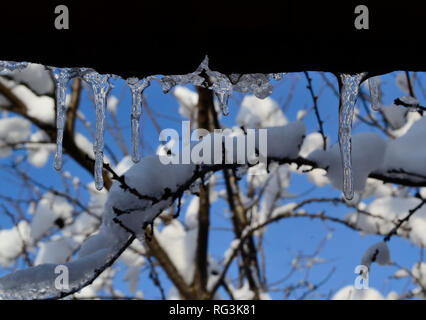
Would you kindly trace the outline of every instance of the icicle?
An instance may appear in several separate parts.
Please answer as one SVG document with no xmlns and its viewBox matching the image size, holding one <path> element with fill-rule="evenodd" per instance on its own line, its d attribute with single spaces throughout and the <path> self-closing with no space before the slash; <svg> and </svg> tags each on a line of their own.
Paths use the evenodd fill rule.
<svg viewBox="0 0 426 320">
<path fill-rule="evenodd" d="M 165 94 L 169 93 L 171 89 L 177 85 L 179 83 L 181 83 L 180 79 L 177 79 L 175 78 L 180 76 L 163 76 L 159 82 L 162 88 L 163 93 Z"/>
<path fill-rule="evenodd" d="M 67 84 L 71 77 L 71 69 L 65 68 L 61 69 L 59 68 L 54 70 L 54 78 L 56 86 L 56 93 L 57 111 L 56 116 L 57 134 L 56 151 L 54 161 L 54 168 L 58 171 L 62 169 L 63 160 L 62 153 L 62 146 L 63 136 L 65 117 L 65 108 L 66 96 Z"/>
<path fill-rule="evenodd" d="M 94 96 L 96 113 L 96 122 L 95 141 L 93 147 L 94 152 L 95 156 L 95 169 L 94 173 L 95 179 L 95 185 L 97 190 L 101 190 L 103 187 L 103 179 L 102 175 L 103 167 L 104 132 L 104 125 L 106 102 L 106 98 L 111 88 L 111 84 L 109 83 L 110 75 L 101 75 L 94 71 L 86 73 L 83 78 L 92 88 Z"/>
<path fill-rule="evenodd" d="M 199 74 L 205 71 L 209 78 L 211 85 L 209 85 L 209 89 L 213 91 L 219 102 L 220 109 L 225 117 L 229 114 L 228 103 L 228 98 L 232 95 L 233 85 L 229 77 L 219 72 L 213 71 L 210 70 L 208 65 L 209 63 L 209 59 L 206 55 L 205 58 L 197 69 L 196 73 Z"/>
<path fill-rule="evenodd" d="M 226 116 L 229 114 L 228 102 L 229 96 L 227 93 L 219 92 L 215 92 L 216 97 L 217 97 L 219 102 L 219 106 L 221 110 L 223 115 Z"/>
<path fill-rule="evenodd" d="M 351 154 L 351 132 L 355 103 L 358 96 L 360 81 L 364 77 L 365 73 L 353 75 L 345 74 L 340 74 L 340 79 L 342 84 L 340 94 L 339 117 L 339 127 L 338 134 L 340 150 L 343 167 L 343 192 L 346 199 L 351 200 L 354 196 L 352 167 Z"/>
<path fill-rule="evenodd" d="M 164 93 L 168 93 L 175 85 L 184 85 L 190 83 L 196 86 L 200 86 L 211 89 L 219 101 L 220 107 L 224 115 L 229 114 L 227 102 L 229 98 L 232 94 L 233 90 L 244 93 L 253 93 L 258 99 L 264 99 L 270 95 L 273 90 L 273 85 L 269 82 L 272 80 L 277 81 L 281 80 L 286 73 L 273 73 L 263 74 L 259 73 L 253 74 L 234 74 L 226 75 L 216 71 L 212 71 L 209 67 L 209 58 L 206 56 L 195 72 L 183 75 L 168 75 L 161 78 L 153 77 L 152 79 L 157 80 L 161 86 Z M 208 79 L 205 78 L 207 74 Z"/>
<path fill-rule="evenodd" d="M 377 77 L 372 77 L 368 79 L 368 84 L 370 92 L 371 102 L 371 107 L 374 111 L 378 111 L 379 109 L 379 92 L 378 81 Z"/>
<path fill-rule="evenodd" d="M 127 79 L 127 83 L 131 91 L 132 95 L 132 108 L 131 119 L 132 141 L 132 161 L 135 163 L 139 162 L 140 158 L 139 153 L 139 128 L 140 118 L 142 111 L 142 98 L 143 92 L 150 84 L 150 79 L 144 79 L 140 81 L 136 78 L 132 77 Z"/>
<path fill-rule="evenodd" d="M 217 72 L 210 71 L 206 74 L 208 74 L 212 80 L 213 84 L 211 88 L 218 99 L 220 108 L 224 116 L 226 116 L 229 114 L 228 105 L 228 100 L 232 93 L 233 87 L 231 82 L 228 77 Z"/>
</svg>

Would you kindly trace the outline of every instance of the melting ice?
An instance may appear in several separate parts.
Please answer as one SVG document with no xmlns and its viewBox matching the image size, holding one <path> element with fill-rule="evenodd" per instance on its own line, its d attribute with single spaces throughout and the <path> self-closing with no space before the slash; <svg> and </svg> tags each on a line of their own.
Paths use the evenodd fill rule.
<svg viewBox="0 0 426 320">
<path fill-rule="evenodd" d="M 150 76 L 142 80 L 135 78 L 128 78 L 127 82 L 132 93 L 132 111 L 131 115 L 132 135 L 132 162 L 138 162 L 140 158 L 138 149 L 139 135 L 139 125 L 142 112 L 142 93 L 149 85 L 151 80 L 157 80 L 165 93 L 169 92 L 176 85 L 192 84 L 196 86 L 202 86 L 212 90 L 224 115 L 229 114 L 228 101 L 234 90 L 243 93 L 253 93 L 257 98 L 264 99 L 272 93 L 273 87 L 269 80 L 282 80 L 284 73 L 259 74 L 235 74 L 227 75 L 209 69 L 207 55 L 196 71 L 185 75 L 167 75 L 160 78 L 156 76 Z M 111 87 L 109 80 L 114 75 L 102 75 L 90 68 L 63 68 L 47 67 L 53 72 L 56 88 L 57 110 L 56 116 L 57 136 L 54 164 L 55 169 L 61 170 L 63 162 L 63 152 L 62 147 L 66 110 L 65 104 L 67 85 L 70 79 L 77 76 L 83 78 L 92 88 L 94 96 L 96 113 L 96 130 L 93 148 L 95 155 L 95 168 L 94 172 L 96 189 L 100 190 L 104 186 L 102 177 L 103 165 L 104 133 L 104 126 L 106 98 Z M 27 62 L 0 61 L 0 75 L 16 70 L 21 70 L 28 66 Z"/>
<path fill-rule="evenodd" d="M 71 69 L 67 68 L 62 69 L 58 68 L 53 73 L 56 86 L 56 97 L 57 107 L 56 116 L 57 134 L 56 151 L 54 159 L 54 166 L 56 170 L 61 170 L 63 162 L 62 151 L 62 145 L 64 128 L 65 118 L 65 107 L 67 84 L 72 76 L 71 73 Z"/>
<path fill-rule="evenodd" d="M 132 97 L 131 127 L 132 135 L 131 142 L 132 140 L 132 161 L 135 163 L 139 162 L 140 158 L 139 151 L 139 129 L 140 119 L 142 111 L 142 99 L 143 91 L 148 87 L 150 83 L 150 79 L 148 78 L 139 81 L 139 79 L 133 77 L 127 79 L 127 83 L 131 91 Z"/>
<path fill-rule="evenodd" d="M 379 109 L 379 92 L 378 81 L 377 77 L 372 77 L 368 79 L 368 86 L 370 91 L 371 103 L 371 107 L 374 111 L 378 111 Z"/>
<path fill-rule="evenodd" d="M 350 200 L 354 197 L 353 178 L 351 152 L 351 130 L 355 104 L 359 93 L 359 86 L 362 79 L 367 73 L 354 74 L 356 75 L 344 74 L 339 74 L 341 82 L 339 112 L 339 122 L 338 137 L 343 168 L 343 192 L 346 199 Z"/>
<path fill-rule="evenodd" d="M 3 75 L 15 70 L 19 70 L 20 71 L 22 70 L 28 66 L 28 64 L 27 62 L 23 62 L 5 61 L 1 61 L 0 59 L 0 75 Z"/>
<path fill-rule="evenodd" d="M 95 180 L 95 185 L 98 191 L 103 188 L 103 180 L 102 173 L 103 169 L 104 131 L 104 125 L 106 101 L 106 98 L 111 88 L 110 79 L 110 75 L 102 75 L 94 71 L 85 74 L 83 78 L 87 83 L 91 85 L 93 92 L 95 101 L 96 119 L 95 141 L 93 146 L 93 150 L 95 155 L 95 168 L 94 172 Z"/>
</svg>

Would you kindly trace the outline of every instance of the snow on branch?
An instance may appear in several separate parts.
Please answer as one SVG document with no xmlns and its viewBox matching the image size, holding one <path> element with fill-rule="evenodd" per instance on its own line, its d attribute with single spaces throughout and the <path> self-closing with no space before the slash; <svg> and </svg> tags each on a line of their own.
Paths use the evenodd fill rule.
<svg viewBox="0 0 426 320">
<path fill-rule="evenodd" d="M 105 270 L 114 263 L 121 254 L 136 238 L 145 242 L 145 229 L 162 211 L 170 206 L 195 184 L 201 183 L 213 172 L 227 168 L 234 169 L 240 166 L 253 166 L 258 162 L 252 162 L 250 157 L 257 156 L 258 160 L 265 156 L 267 162 L 290 163 L 306 167 L 326 169 L 331 180 L 341 181 L 337 149 L 333 148 L 326 151 L 318 150 L 305 158 L 300 156 L 299 151 L 305 136 L 305 126 L 298 121 L 283 126 L 267 128 L 267 153 L 261 155 L 259 141 L 259 130 L 255 130 L 255 154 L 244 154 L 242 163 L 238 147 L 238 136 L 226 145 L 223 135 L 211 134 L 204 137 L 200 142 L 190 145 L 189 152 L 199 154 L 187 164 L 182 164 L 183 157 L 180 153 L 175 164 L 172 160 L 166 165 L 161 157 L 156 155 L 145 157 L 121 176 L 115 173 L 109 164 L 104 164 L 104 169 L 110 173 L 114 182 L 110 190 L 104 209 L 102 224 L 98 233 L 87 240 L 81 248 L 78 259 L 64 265 L 69 269 L 70 285 L 68 290 L 55 288 L 55 271 L 56 265 L 46 264 L 13 273 L 0 278 L 0 298 L 42 299 L 49 298 L 62 298 L 78 291 L 91 283 Z M 393 153 L 386 144 L 372 134 L 362 134 L 354 137 L 354 151 L 357 147 L 357 141 L 361 142 L 359 154 L 354 156 L 354 168 L 361 180 L 355 180 L 355 189 L 363 189 L 366 177 L 374 177 L 386 182 L 398 182 L 405 185 L 421 184 L 426 186 L 426 181 L 416 176 L 410 177 L 406 174 L 402 178 L 386 171 L 395 170 Z M 261 224 L 245 230 L 230 255 L 221 274 L 222 279 L 213 285 L 212 293 L 217 290 L 231 262 L 244 238 L 267 224 L 289 214 L 275 212 L 270 219 Z M 331 217 L 301 213 L 296 216 L 329 220 L 355 227 L 342 220 Z M 368 153 L 377 154 L 378 149 L 382 149 L 381 155 L 386 158 L 364 164 L 366 158 L 373 159 Z M 213 146 L 223 146 L 222 153 L 218 156 Z M 244 133 L 240 133 L 245 146 L 249 137 Z M 413 126 L 407 134 L 412 136 L 418 126 Z M 211 138 L 214 143 L 205 143 Z M 393 143 L 404 143 L 396 139 Z M 358 171 L 357 162 L 361 165 Z M 385 168 L 383 162 L 387 164 Z"/>
<path fill-rule="evenodd" d="M 199 143 L 191 145 L 191 151 L 197 148 L 209 138 L 220 139 L 219 143 L 224 147 L 222 156 L 226 158 L 228 164 L 214 163 L 215 152 L 210 153 L 210 159 L 204 157 L 202 161 L 197 163 L 193 161 L 188 164 L 164 164 L 159 156 L 148 156 L 133 166 L 121 177 L 113 173 L 114 181 L 105 204 L 102 224 L 98 233 L 87 240 L 80 250 L 78 259 L 65 265 L 69 271 L 69 290 L 58 289 L 55 285 L 56 273 L 56 265 L 46 264 L 13 273 L 0 278 L 0 297 L 8 299 L 12 298 L 31 299 L 62 298 L 79 290 L 93 282 L 106 268 L 110 266 L 131 243 L 136 237 L 144 242 L 145 236 L 144 229 L 149 224 L 164 210 L 168 207 L 198 180 L 205 177 L 210 172 L 220 170 L 227 166 L 231 168 L 242 165 L 238 163 L 237 138 L 230 144 L 224 143 L 224 136 L 218 136 L 213 134 L 203 138 Z M 295 158 L 298 154 L 301 143 L 305 134 L 305 129 L 301 121 L 284 126 L 269 128 L 267 132 L 268 145 L 272 146 L 264 156 Z M 255 148 L 259 151 L 259 131 L 256 130 Z M 287 138 L 284 149 L 282 139 Z M 245 164 L 249 162 L 246 153 Z M 106 165 L 107 169 L 112 172 L 110 166 Z M 247 136 L 243 135 L 242 139 L 247 140 Z M 203 150 L 203 156 L 208 154 Z"/>
</svg>

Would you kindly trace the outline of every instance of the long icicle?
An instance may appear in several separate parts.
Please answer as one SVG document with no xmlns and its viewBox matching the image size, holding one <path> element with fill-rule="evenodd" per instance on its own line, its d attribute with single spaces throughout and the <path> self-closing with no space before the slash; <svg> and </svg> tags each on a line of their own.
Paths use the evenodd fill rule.
<svg viewBox="0 0 426 320">
<path fill-rule="evenodd" d="M 353 179 L 351 153 L 351 130 L 355 104 L 359 93 L 359 86 L 362 79 L 365 75 L 365 73 L 352 75 L 346 74 L 340 74 L 341 85 L 340 92 L 339 115 L 339 124 L 338 137 L 341 156 L 343 167 L 343 192 L 346 199 L 350 200 L 354 197 Z"/>
<path fill-rule="evenodd" d="M 71 77 L 70 69 L 66 68 L 59 68 L 54 71 L 54 78 L 56 86 L 56 101 L 57 105 L 56 116 L 57 136 L 56 149 L 54 161 L 54 168 L 58 171 L 62 169 L 63 161 L 63 154 L 62 147 L 64 127 L 65 117 L 65 108 L 66 96 L 67 84 Z"/>
<path fill-rule="evenodd" d="M 372 77 L 368 79 L 368 84 L 370 93 L 371 103 L 371 107 L 374 111 L 378 111 L 379 109 L 379 92 L 378 81 L 377 77 Z"/>
<path fill-rule="evenodd" d="M 103 169 L 104 131 L 104 125 L 106 102 L 106 98 L 111 88 L 111 84 L 109 83 L 110 75 L 101 75 L 96 72 L 91 72 L 84 75 L 84 79 L 87 83 L 91 85 L 93 91 L 95 103 L 96 117 L 96 122 L 95 141 L 93 146 L 93 150 L 95 155 L 95 168 L 94 172 L 95 180 L 95 185 L 97 190 L 101 190 L 103 187 L 103 178 L 102 173 Z"/>
<path fill-rule="evenodd" d="M 132 160 L 135 164 L 140 161 L 139 149 L 140 119 L 142 112 L 142 100 L 143 92 L 150 84 L 150 79 L 144 79 L 140 80 L 137 78 L 133 77 L 127 79 L 127 83 L 131 91 L 132 97 L 131 127 L 132 135 L 131 142 L 132 140 Z"/>
</svg>

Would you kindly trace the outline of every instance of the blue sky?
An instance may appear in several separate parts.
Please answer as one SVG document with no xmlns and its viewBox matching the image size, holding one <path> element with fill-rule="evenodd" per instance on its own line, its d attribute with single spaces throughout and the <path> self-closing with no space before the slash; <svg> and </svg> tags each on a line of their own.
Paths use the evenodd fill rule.
<svg viewBox="0 0 426 320">
<path fill-rule="evenodd" d="M 310 272 L 310 280 L 314 283 L 320 282 L 335 267 L 335 271 L 329 280 L 318 291 L 328 293 L 354 283 L 355 277 L 354 269 L 358 265 L 365 250 L 372 244 L 381 240 L 381 237 L 368 235 L 364 236 L 346 227 L 330 223 L 326 226 L 320 221 L 297 218 L 292 218 L 270 225 L 264 241 L 268 281 L 273 282 L 283 277 L 289 271 L 292 259 L 299 251 L 308 254 L 313 253 L 323 238 L 332 230 L 332 237 L 326 243 L 320 255 L 326 262 L 313 268 Z M 295 121 L 298 110 L 307 109 L 310 113 L 303 119 L 308 133 L 318 131 L 318 125 L 312 108 L 312 99 L 306 87 L 307 83 L 303 73 L 287 74 L 282 81 L 277 82 L 272 97 L 279 103 L 289 121 Z M 163 94 L 159 85 L 154 80 L 145 93 L 149 107 L 161 128 L 173 128 L 180 132 L 181 120 L 185 120 L 178 113 L 178 103 L 172 94 Z M 321 116 L 324 121 L 324 130 L 332 145 L 337 142 L 338 112 L 338 99 L 328 87 L 323 87 L 323 82 L 318 72 L 310 72 L 315 93 L 321 92 L 318 102 Z M 210 253 L 216 260 L 220 260 L 233 238 L 233 232 L 214 229 L 218 227 L 231 227 L 229 219 L 224 219 L 222 213 L 228 209 L 224 201 L 218 201 L 211 210 L 211 224 L 213 228 L 210 235 L 209 246 Z M 117 80 L 111 94 L 122 98 L 117 110 L 119 124 L 130 151 L 130 122 L 131 100 L 130 92 L 123 80 Z M 296 200 L 313 197 L 339 197 L 341 193 L 329 185 L 312 191 L 313 186 L 304 175 L 293 174 L 289 192 L 303 195 Z M 396 270 L 395 268 L 373 265 L 370 277 L 370 285 L 385 294 L 392 290 L 400 291 L 407 286 L 407 280 L 387 280 Z M 389 245 L 393 260 L 409 268 L 418 260 L 420 249 L 407 241 L 394 236 Z M 154 153 L 158 143 L 158 134 L 153 123 L 144 111 L 141 122 L 141 132 L 142 138 L 141 155 L 145 156 Z M 61 175 L 53 169 L 53 154 L 45 167 L 38 169 L 28 165 L 27 171 L 32 177 L 41 181 L 47 186 L 61 186 Z M 396 98 L 405 94 L 395 85 L 395 73 L 381 76 L 384 104 L 388 105 Z M 92 182 L 92 176 L 83 170 L 65 155 L 63 170 L 79 177 L 83 184 Z M 342 217 L 350 211 L 342 205 L 336 206 L 322 203 L 306 207 L 307 211 L 317 212 L 323 209 L 327 214 Z M 146 298 L 156 299 L 160 297 L 158 290 L 152 283 L 146 270 L 142 274 L 138 288 L 144 292 Z M 235 121 L 243 94 L 234 93 L 229 105 L 230 114 L 220 120 L 227 126 L 235 125 Z M 17 196 L 22 190 L 17 181 L 2 180 L 0 191 L 3 195 Z M 94 124 L 94 107 L 85 90 L 81 102 L 81 109 L 89 120 Z M 118 289 L 128 295 L 127 283 L 122 281 L 125 268 L 122 263 L 117 263 L 121 270 L 117 275 L 115 282 Z M 122 155 L 109 133 L 106 133 L 105 142 L 121 159 Z M 12 222 L 0 213 L 0 228 L 9 228 Z M 304 272 L 296 273 L 285 283 L 294 284 L 304 276 Z M 170 284 L 163 273 L 157 268 L 160 273 L 161 279 L 167 295 Z M 361 124 L 354 128 L 353 132 L 372 131 L 371 127 Z M 284 104 L 290 89 L 294 85 L 293 99 L 288 104 Z M 282 292 L 270 292 L 272 299 L 279 299 L 283 297 Z M 76 129 L 89 136 L 80 121 Z M 420 93 L 420 87 L 415 86 L 420 102 L 424 105 L 423 97 Z M 326 75 L 337 89 L 337 82 L 332 74 Z M 1 167 L 11 162 L 11 158 L 0 159 Z M 1 178 L 10 177 L 1 169 L 0 174 Z M 281 203 L 285 204 L 295 199 L 283 199 Z M 6 274 L 9 270 L 0 269 L 0 275 Z M 235 263 L 229 274 L 235 274 Z M 297 291 L 297 296 L 302 295 L 303 291 Z M 87 194 L 82 194 L 83 198 L 88 199 Z M 22 267 L 22 260 L 17 266 Z M 228 296 L 222 292 L 224 297 Z"/>
</svg>

